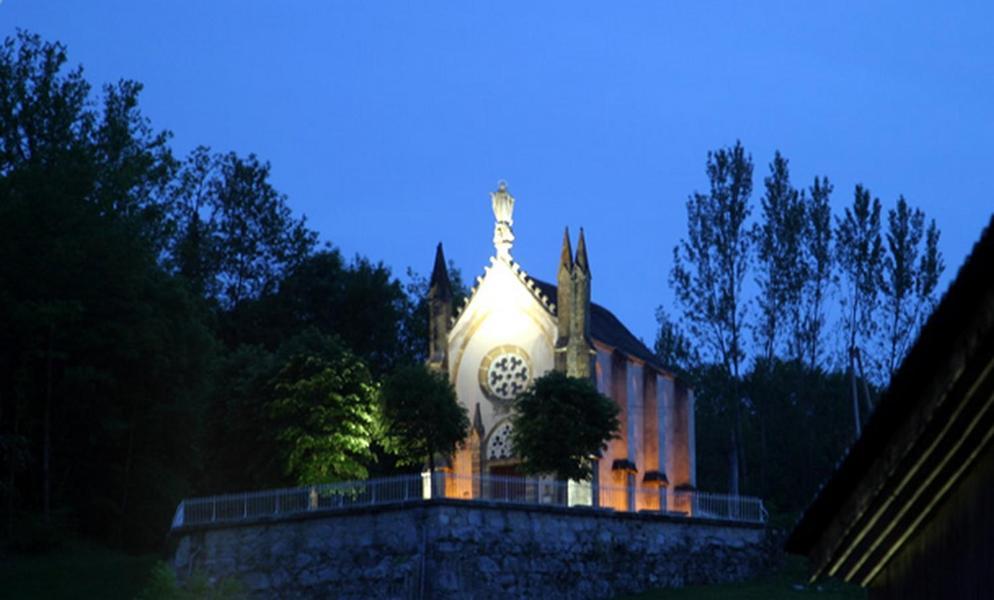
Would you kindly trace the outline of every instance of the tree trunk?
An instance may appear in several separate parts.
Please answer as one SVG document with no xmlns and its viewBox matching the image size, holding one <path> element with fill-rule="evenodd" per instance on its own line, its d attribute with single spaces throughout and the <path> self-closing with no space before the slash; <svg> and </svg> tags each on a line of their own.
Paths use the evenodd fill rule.
<svg viewBox="0 0 994 600">
<path fill-rule="evenodd" d="M 13 535 L 14 492 L 15 478 L 15 466 L 18 452 L 15 446 L 18 439 L 18 429 L 16 407 L 12 402 L 10 414 L 11 426 L 11 443 L 9 459 L 9 467 L 7 480 L 7 492 L 6 505 L 7 521 L 6 525 L 7 539 L 11 539 Z M 3 403 L 2 395 L 0 398 L 0 409 L 2 409 Z"/>
<path fill-rule="evenodd" d="M 129 490 L 129 481 L 133 463 L 135 430 L 137 425 L 135 421 L 136 401 L 132 396 L 131 409 L 131 414 L 128 432 L 128 443 L 123 472 L 123 481 L 118 523 L 117 532 L 118 543 L 122 542 L 124 538 L 124 530 L 126 521 L 125 516 L 128 510 Z"/>
<path fill-rule="evenodd" d="M 864 393 L 866 407 L 869 414 L 873 409 L 873 402 L 871 398 L 867 380 L 864 370 L 860 351 L 857 349 L 855 350 L 857 363 Z"/>
<path fill-rule="evenodd" d="M 51 423 L 52 401 L 52 347 L 53 327 L 50 326 L 47 343 L 46 356 L 46 380 L 45 403 L 43 422 L 43 517 L 46 524 L 50 523 L 51 495 L 51 471 L 50 467 L 51 457 Z"/>
<path fill-rule="evenodd" d="M 767 486 L 767 449 L 766 426 L 766 419 L 760 419 L 759 423 L 760 445 L 759 480 L 759 487 L 763 496 L 769 497 L 769 490 Z"/>
<path fill-rule="evenodd" d="M 855 349 L 851 346 L 850 351 L 849 372 L 850 378 L 853 413 L 855 426 L 855 437 L 858 438 L 861 432 L 861 426 L 856 376 L 856 371 L 853 357 L 853 353 Z"/>
<path fill-rule="evenodd" d="M 737 358 L 733 363 L 733 401 L 732 447 L 732 452 L 730 456 L 730 480 L 729 493 L 737 496 L 740 492 L 740 481 L 742 470 L 743 452 L 741 434 L 741 402 L 739 372 Z M 734 345 L 737 349 L 737 341 Z"/>
<path fill-rule="evenodd" d="M 740 461 L 738 438 L 735 425 L 733 424 L 731 435 L 729 457 L 729 493 L 732 495 L 739 495 L 739 459 Z"/>
</svg>

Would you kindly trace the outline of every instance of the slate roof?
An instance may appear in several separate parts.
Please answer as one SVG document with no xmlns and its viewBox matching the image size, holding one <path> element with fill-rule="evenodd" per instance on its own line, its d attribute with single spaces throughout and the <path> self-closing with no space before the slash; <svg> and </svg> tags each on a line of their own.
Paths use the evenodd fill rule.
<svg viewBox="0 0 994 600">
<path fill-rule="evenodd" d="M 615 315 L 601 305 L 591 302 L 591 337 L 598 341 L 641 360 L 658 370 L 669 375 L 671 371 L 659 363 L 653 352 L 646 347 L 638 338 L 627 329 Z M 551 303 L 557 304 L 557 286 L 534 278 L 529 278 L 535 283 L 535 287 L 548 298 Z"/>
</svg>

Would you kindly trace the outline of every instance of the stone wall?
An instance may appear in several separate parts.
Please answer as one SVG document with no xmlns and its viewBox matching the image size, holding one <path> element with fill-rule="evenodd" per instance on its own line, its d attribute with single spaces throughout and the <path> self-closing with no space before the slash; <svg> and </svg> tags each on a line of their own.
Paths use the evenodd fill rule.
<svg viewBox="0 0 994 600">
<path fill-rule="evenodd" d="M 447 500 L 437 500 L 405 506 L 382 506 L 337 513 L 321 513 L 221 527 L 184 529 L 174 532 L 174 567 L 181 579 L 198 569 L 215 578 L 236 577 L 257 597 L 382 598 L 605 598 L 654 588 L 737 580 L 752 576 L 767 566 L 769 555 L 765 529 L 752 525 L 715 522 L 644 513 L 626 514 L 594 509 L 525 507 Z"/>
</svg>

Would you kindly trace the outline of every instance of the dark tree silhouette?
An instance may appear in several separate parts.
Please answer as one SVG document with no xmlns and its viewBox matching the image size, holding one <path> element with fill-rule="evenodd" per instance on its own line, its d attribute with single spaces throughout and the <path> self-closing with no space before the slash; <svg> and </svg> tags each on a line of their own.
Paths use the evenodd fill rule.
<svg viewBox="0 0 994 600">
<path fill-rule="evenodd" d="M 561 480 L 589 480 L 592 474 L 592 462 L 604 449 L 609 441 L 617 436 L 619 425 L 617 404 L 598 392 L 590 380 L 569 377 L 559 371 L 552 371 L 536 379 L 531 386 L 516 399 L 513 406 L 511 439 L 515 454 L 522 459 L 522 467 L 525 472 L 554 474 Z"/>
</svg>

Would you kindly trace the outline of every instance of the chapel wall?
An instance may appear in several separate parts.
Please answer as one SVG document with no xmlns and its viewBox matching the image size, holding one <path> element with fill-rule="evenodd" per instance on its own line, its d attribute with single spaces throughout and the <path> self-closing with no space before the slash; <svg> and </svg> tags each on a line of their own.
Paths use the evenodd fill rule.
<svg viewBox="0 0 994 600">
<path fill-rule="evenodd" d="M 693 409 L 694 401 L 692 392 L 686 385 L 676 381 L 672 387 L 672 394 L 667 397 L 666 451 L 667 471 L 671 488 L 696 485 L 695 460 L 694 461 L 695 443 Z"/>
</svg>

